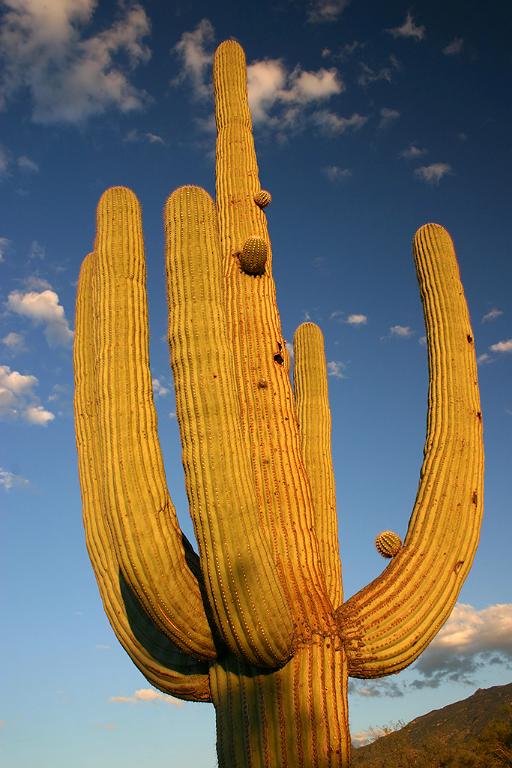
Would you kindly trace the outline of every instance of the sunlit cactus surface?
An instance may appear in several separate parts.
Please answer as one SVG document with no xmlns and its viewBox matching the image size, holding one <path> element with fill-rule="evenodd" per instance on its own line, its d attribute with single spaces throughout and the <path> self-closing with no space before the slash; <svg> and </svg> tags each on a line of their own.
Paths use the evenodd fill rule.
<svg viewBox="0 0 512 768">
<path fill-rule="evenodd" d="M 106 190 L 98 204 L 95 249 L 83 260 L 78 289 L 74 359 L 76 429 L 86 542 L 107 616 L 121 644 L 147 679 L 161 690 L 181 699 L 214 703 L 220 768 L 333 768 L 350 764 L 347 700 L 348 677 L 373 678 L 399 672 L 416 659 L 447 620 L 472 563 L 478 541 L 483 499 L 482 425 L 473 337 L 452 241 L 441 225 L 427 224 L 415 234 L 413 250 L 426 324 L 430 375 L 427 434 L 418 493 L 403 545 L 394 532 L 384 531 L 375 544 L 390 561 L 381 576 L 343 603 L 325 354 L 321 330 L 306 322 L 295 332 L 293 384 L 277 306 L 265 209 L 272 196 L 260 188 L 247 96 L 245 55 L 237 43 L 227 40 L 215 51 L 214 72 L 217 134 L 215 203 L 203 189 L 191 186 L 178 189 L 167 200 L 164 216 L 170 347 L 187 494 L 199 555 L 182 534 L 167 486 L 158 438 L 149 361 L 145 263 L 140 205 L 133 193 L 122 186 Z"/>
</svg>

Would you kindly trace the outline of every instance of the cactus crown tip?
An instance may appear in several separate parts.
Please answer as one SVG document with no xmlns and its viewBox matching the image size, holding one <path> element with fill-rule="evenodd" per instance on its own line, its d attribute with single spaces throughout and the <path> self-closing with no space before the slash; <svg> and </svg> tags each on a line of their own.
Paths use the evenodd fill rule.
<svg viewBox="0 0 512 768">
<path fill-rule="evenodd" d="M 391 558 L 397 555 L 402 547 L 402 540 L 394 531 L 386 530 L 378 534 L 375 540 L 375 545 L 378 552 L 385 558 Z"/>
</svg>

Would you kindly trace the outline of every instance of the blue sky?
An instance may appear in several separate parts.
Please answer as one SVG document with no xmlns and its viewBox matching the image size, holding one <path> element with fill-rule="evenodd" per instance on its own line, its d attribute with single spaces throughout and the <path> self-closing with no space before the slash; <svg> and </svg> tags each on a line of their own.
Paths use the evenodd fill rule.
<svg viewBox="0 0 512 768">
<path fill-rule="evenodd" d="M 372 545 L 376 533 L 389 527 L 404 536 L 418 483 L 426 420 L 427 367 L 422 315 L 409 244 L 416 229 L 428 220 L 444 224 L 454 239 L 475 333 L 486 440 L 486 505 L 480 548 L 457 607 L 438 639 L 412 669 L 378 682 L 354 682 L 350 698 L 352 732 L 362 738 L 369 727 L 411 718 L 471 694 L 475 688 L 511 682 L 512 595 L 510 586 L 512 366 L 510 191 L 511 8 L 465 0 L 372 3 L 361 0 L 313 0 L 228 4 L 144 2 L 77 0 L 0 0 L 0 515 L 2 604 L 0 738 L 9 768 L 84 766 L 178 765 L 184 758 L 200 768 L 216 765 L 213 707 L 178 703 L 152 690 L 119 646 L 104 616 L 83 539 L 72 413 L 72 346 L 76 284 L 80 262 L 93 245 L 96 202 L 105 187 L 125 183 L 137 193 L 143 205 L 152 337 L 151 352 L 160 434 L 170 489 L 187 536 L 192 537 L 182 480 L 181 457 L 166 342 L 162 207 L 168 192 L 188 182 L 214 191 L 211 54 L 220 41 L 233 36 L 246 48 L 251 105 L 262 185 L 274 195 L 268 214 L 278 298 L 285 337 L 291 341 L 296 326 L 306 318 L 321 324 L 326 340 L 344 584 L 348 596 L 372 579 L 385 566 Z"/>
</svg>

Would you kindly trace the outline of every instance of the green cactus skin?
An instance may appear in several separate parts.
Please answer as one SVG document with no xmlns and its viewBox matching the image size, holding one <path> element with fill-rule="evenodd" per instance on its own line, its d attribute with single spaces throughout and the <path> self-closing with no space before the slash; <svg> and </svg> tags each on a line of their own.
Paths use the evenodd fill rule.
<svg viewBox="0 0 512 768">
<path fill-rule="evenodd" d="M 429 378 L 427 435 L 417 497 L 405 540 L 380 577 L 343 603 L 325 356 L 320 328 L 308 322 L 294 334 L 294 386 L 290 383 L 288 354 L 281 330 L 272 275 L 272 256 L 263 207 L 271 195 L 262 196 L 247 101 L 245 56 L 238 43 L 227 41 L 216 50 L 214 68 L 217 132 L 216 204 L 202 188 L 184 187 L 171 194 L 165 208 L 169 337 L 188 499 L 200 556 L 183 536 L 167 488 L 157 433 L 149 364 L 145 265 L 140 206 L 133 192 L 120 186 L 106 190 L 98 205 L 96 242 L 81 269 L 78 289 L 74 354 L 76 435 L 86 542 L 107 616 L 121 644 L 147 679 L 160 690 L 186 700 L 213 702 L 216 711 L 219 768 L 348 768 L 350 761 L 347 696 L 348 677 L 373 678 L 398 672 L 417 658 L 449 617 L 478 545 L 483 496 L 482 424 L 473 338 L 451 238 L 441 226 L 428 223 L 416 233 L 413 248 L 427 331 Z M 265 244 L 265 265 L 245 274 L 237 256 L 250 236 Z"/>
</svg>

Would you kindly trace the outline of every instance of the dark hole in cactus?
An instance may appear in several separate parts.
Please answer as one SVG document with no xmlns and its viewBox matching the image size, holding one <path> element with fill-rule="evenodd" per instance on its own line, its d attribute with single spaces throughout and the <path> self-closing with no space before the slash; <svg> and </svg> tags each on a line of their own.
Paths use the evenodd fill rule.
<svg viewBox="0 0 512 768">
<path fill-rule="evenodd" d="M 467 337 L 467 339 L 468 343 L 472 343 L 473 341 L 473 340 L 472 336 L 468 334 Z"/>
<path fill-rule="evenodd" d="M 476 415 L 477 415 L 478 420 L 480 420 L 481 422 L 482 416 L 482 415 L 480 411 L 478 411 Z"/>
<path fill-rule="evenodd" d="M 472 500 L 473 504 L 477 505 L 477 493 L 475 490 L 472 495 Z"/>
<path fill-rule="evenodd" d="M 274 360 L 277 364 L 282 365 L 284 364 L 284 359 L 281 354 L 277 353 L 279 354 L 275 354 L 273 358 Z"/>
</svg>

